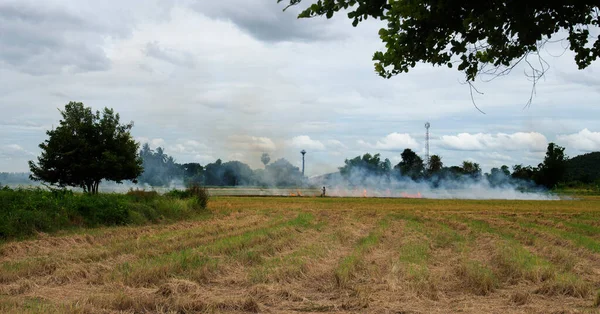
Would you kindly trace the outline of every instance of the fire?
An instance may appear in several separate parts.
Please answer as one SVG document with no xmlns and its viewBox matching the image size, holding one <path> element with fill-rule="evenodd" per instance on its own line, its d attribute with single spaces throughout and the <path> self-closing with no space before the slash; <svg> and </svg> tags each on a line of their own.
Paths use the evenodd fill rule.
<svg viewBox="0 0 600 314">
<path fill-rule="evenodd" d="M 296 193 L 292 192 L 289 193 L 289 196 L 294 197 L 301 197 L 303 196 L 301 192 L 299 191 L 301 190 L 297 190 Z"/>
<path fill-rule="evenodd" d="M 367 191 L 365 188 L 363 191 L 363 197 L 367 197 Z"/>
<path fill-rule="evenodd" d="M 407 198 L 422 198 L 422 196 L 420 192 L 417 192 L 417 194 L 409 194 L 405 192 L 402 192 L 402 197 Z"/>
</svg>

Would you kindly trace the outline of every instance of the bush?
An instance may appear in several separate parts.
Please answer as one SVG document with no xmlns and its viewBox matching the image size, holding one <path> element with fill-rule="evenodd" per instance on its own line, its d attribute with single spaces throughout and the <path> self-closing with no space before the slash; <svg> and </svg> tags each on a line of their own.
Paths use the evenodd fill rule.
<svg viewBox="0 0 600 314">
<path fill-rule="evenodd" d="M 134 200 L 139 202 L 140 201 L 150 201 L 155 199 L 159 196 L 158 192 L 154 191 L 146 191 L 142 189 L 134 189 L 136 190 L 131 189 L 125 194 L 127 195 Z"/>
<path fill-rule="evenodd" d="M 91 227 L 117 225 L 153 223 L 191 218 L 199 208 L 206 208 L 208 200 L 208 194 L 204 188 L 192 187 L 184 191 L 170 192 L 164 197 L 154 191 L 132 190 L 125 194 L 102 194 L 94 195 L 75 193 L 69 190 L 44 190 L 40 188 L 30 189 L 0 189 L 0 239 L 21 237 L 31 235 L 37 232 L 48 232 L 77 227 Z"/>
<path fill-rule="evenodd" d="M 194 198 L 196 206 L 203 209 L 207 208 L 210 196 L 207 189 L 205 187 L 197 185 L 192 185 L 184 190 L 172 190 L 164 194 L 169 197 L 181 199 Z"/>
</svg>

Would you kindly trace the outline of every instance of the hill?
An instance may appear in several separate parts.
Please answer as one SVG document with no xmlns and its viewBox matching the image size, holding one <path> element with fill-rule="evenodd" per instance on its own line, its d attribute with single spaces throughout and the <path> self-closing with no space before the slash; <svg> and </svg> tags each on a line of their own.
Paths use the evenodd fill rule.
<svg viewBox="0 0 600 314">
<path fill-rule="evenodd" d="M 579 181 L 585 183 L 590 183 L 600 181 L 600 152 L 593 152 L 574 157 L 568 160 L 568 164 L 566 176 L 566 181 Z"/>
</svg>

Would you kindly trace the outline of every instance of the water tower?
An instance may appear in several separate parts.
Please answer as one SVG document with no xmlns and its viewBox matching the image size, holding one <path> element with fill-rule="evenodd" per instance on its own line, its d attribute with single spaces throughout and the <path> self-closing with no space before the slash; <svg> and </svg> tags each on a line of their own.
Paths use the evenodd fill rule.
<svg viewBox="0 0 600 314">
<path fill-rule="evenodd" d="M 302 174 L 304 177 L 305 167 L 305 157 L 306 151 L 304 149 L 301 151 L 302 157 Z"/>
</svg>

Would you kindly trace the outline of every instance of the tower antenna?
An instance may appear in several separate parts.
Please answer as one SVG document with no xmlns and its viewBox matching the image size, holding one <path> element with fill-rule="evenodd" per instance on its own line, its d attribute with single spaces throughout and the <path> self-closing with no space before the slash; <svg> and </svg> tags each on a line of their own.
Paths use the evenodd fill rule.
<svg viewBox="0 0 600 314">
<path fill-rule="evenodd" d="M 426 130 L 425 139 L 426 159 L 425 157 L 426 165 L 429 166 L 430 158 L 430 147 L 429 142 L 430 136 L 429 132 L 430 124 L 429 122 L 426 122 L 425 125 Z"/>
</svg>

